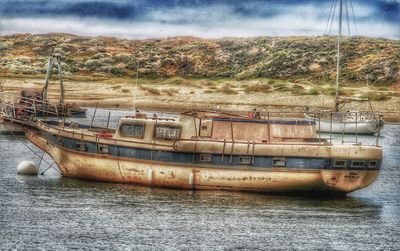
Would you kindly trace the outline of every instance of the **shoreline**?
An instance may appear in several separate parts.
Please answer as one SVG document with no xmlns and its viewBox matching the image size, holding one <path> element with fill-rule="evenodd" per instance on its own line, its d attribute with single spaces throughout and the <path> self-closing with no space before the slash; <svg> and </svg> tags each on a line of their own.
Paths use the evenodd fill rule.
<svg viewBox="0 0 400 251">
<path fill-rule="evenodd" d="M 246 93 L 243 86 L 258 86 L 264 81 L 256 79 L 239 81 L 235 80 L 225 80 L 221 83 L 217 82 L 212 86 L 199 84 L 202 80 L 188 84 L 162 83 L 150 80 L 139 85 L 135 85 L 135 79 L 110 79 L 94 81 L 78 81 L 64 80 L 65 102 L 85 107 L 96 107 L 97 103 L 99 108 L 123 109 L 130 110 L 135 106 L 139 109 L 175 112 L 180 112 L 194 110 L 217 110 L 244 115 L 256 106 L 261 112 L 303 112 L 303 107 L 308 106 L 313 108 L 329 110 L 333 107 L 333 96 L 325 95 L 294 95 L 289 92 L 279 91 L 258 92 Z M 43 89 L 44 79 L 34 78 L 12 78 L 4 76 L 0 78 L 3 83 L 3 93 L 19 96 L 20 91 L 25 88 Z M 400 97 L 394 96 L 390 100 L 382 101 L 371 101 L 373 109 L 384 114 L 384 121 L 400 123 Z M 56 102 L 59 98 L 59 83 L 54 80 L 50 82 L 48 95 L 51 102 Z M 351 109 L 362 111 L 369 111 L 368 103 L 351 102 L 346 106 L 346 110 Z M 225 91 L 226 86 L 230 86 L 229 92 Z"/>
</svg>

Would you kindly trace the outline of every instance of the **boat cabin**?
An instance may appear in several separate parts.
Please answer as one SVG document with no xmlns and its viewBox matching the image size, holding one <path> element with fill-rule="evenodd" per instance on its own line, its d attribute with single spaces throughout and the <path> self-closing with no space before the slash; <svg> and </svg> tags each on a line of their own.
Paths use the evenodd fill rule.
<svg viewBox="0 0 400 251">
<path fill-rule="evenodd" d="M 213 112 L 190 112 L 183 113 L 178 117 L 166 117 L 148 116 L 144 114 L 140 114 L 130 117 L 121 118 L 117 129 L 113 138 L 126 140 L 133 139 L 145 142 L 162 141 L 189 140 L 207 140 L 245 142 L 267 143 L 280 142 L 313 142 L 317 140 L 315 126 L 315 122 L 306 120 L 274 118 L 266 119 L 230 115 Z"/>
</svg>

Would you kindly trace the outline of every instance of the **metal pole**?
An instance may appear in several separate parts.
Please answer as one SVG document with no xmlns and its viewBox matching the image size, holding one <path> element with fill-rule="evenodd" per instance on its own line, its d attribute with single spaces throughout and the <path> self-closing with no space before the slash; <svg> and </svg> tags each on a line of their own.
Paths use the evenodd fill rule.
<svg viewBox="0 0 400 251">
<path fill-rule="evenodd" d="M 339 28 L 337 44 L 337 66 L 336 83 L 335 102 L 335 111 L 338 112 L 339 110 L 339 104 L 338 99 L 339 93 L 340 67 L 340 47 L 342 28 L 342 16 L 343 8 L 342 10 L 343 0 L 340 0 L 339 17 Z"/>
<path fill-rule="evenodd" d="M 106 127 L 107 131 L 108 131 L 110 119 L 111 112 L 108 113 L 107 126 Z"/>
<path fill-rule="evenodd" d="M 97 102 L 96 105 L 93 116 L 91 121 L 90 128 L 92 128 L 94 120 L 97 110 L 99 102 Z"/>
<path fill-rule="evenodd" d="M 376 140 L 376 144 L 374 145 L 379 146 L 380 130 L 380 128 L 377 133 Z"/>
<path fill-rule="evenodd" d="M 49 57 L 47 72 L 46 76 L 45 85 L 42 91 L 42 96 L 43 102 L 45 102 L 47 98 L 47 92 L 50 78 L 51 78 L 52 73 L 52 69 L 53 61 L 52 57 Z"/>
<path fill-rule="evenodd" d="M 344 120 L 342 132 L 342 145 L 344 142 L 344 135 L 346 124 L 346 118 L 345 116 Z M 343 116 L 342 119 L 343 121 Z"/>
<path fill-rule="evenodd" d="M 270 125 L 270 114 L 268 110 L 267 114 L 268 118 L 268 143 L 272 142 L 271 141 Z"/>
<path fill-rule="evenodd" d="M 319 139 L 319 143 L 321 143 L 321 110 L 319 113 L 319 122 L 317 123 L 319 123 L 318 127 L 319 127 L 318 135 Z"/>
<path fill-rule="evenodd" d="M 330 119 L 331 117 L 330 124 L 330 144 L 332 144 L 332 133 L 333 119 L 333 114 L 331 110 L 330 115 Z"/>
<path fill-rule="evenodd" d="M 58 65 L 59 74 L 60 88 L 60 104 L 64 104 L 64 92 L 63 77 L 62 68 L 61 64 L 57 58 L 57 61 L 56 61 Z"/>
<path fill-rule="evenodd" d="M 355 112 L 356 118 L 356 133 L 355 137 L 356 141 L 356 145 L 358 142 L 358 114 L 359 113 Z"/>
</svg>

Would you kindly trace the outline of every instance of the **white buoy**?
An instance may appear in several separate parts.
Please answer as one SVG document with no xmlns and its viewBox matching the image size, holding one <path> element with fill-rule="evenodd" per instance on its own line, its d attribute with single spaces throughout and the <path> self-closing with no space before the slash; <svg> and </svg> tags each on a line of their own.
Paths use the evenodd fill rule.
<svg viewBox="0 0 400 251">
<path fill-rule="evenodd" d="M 17 169 L 17 173 L 23 175 L 36 175 L 38 171 L 38 167 L 31 161 L 23 161 L 18 165 Z"/>
</svg>

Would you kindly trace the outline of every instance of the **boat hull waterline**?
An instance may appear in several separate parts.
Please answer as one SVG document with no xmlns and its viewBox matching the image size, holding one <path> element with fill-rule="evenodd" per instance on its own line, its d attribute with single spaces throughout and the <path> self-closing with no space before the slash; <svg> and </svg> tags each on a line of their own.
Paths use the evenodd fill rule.
<svg viewBox="0 0 400 251">
<path fill-rule="evenodd" d="M 157 161 L 84 153 L 70 150 L 47 141 L 40 133 L 28 132 L 27 137 L 30 141 L 50 155 L 58 165 L 64 177 L 108 182 L 125 183 L 161 187 L 185 189 L 248 191 L 267 193 L 302 193 L 345 194 L 370 185 L 377 177 L 379 170 L 329 170 L 307 169 L 297 170 L 282 168 L 256 168 L 252 167 L 246 168 L 219 168 L 186 164 L 168 163 Z"/>
</svg>

